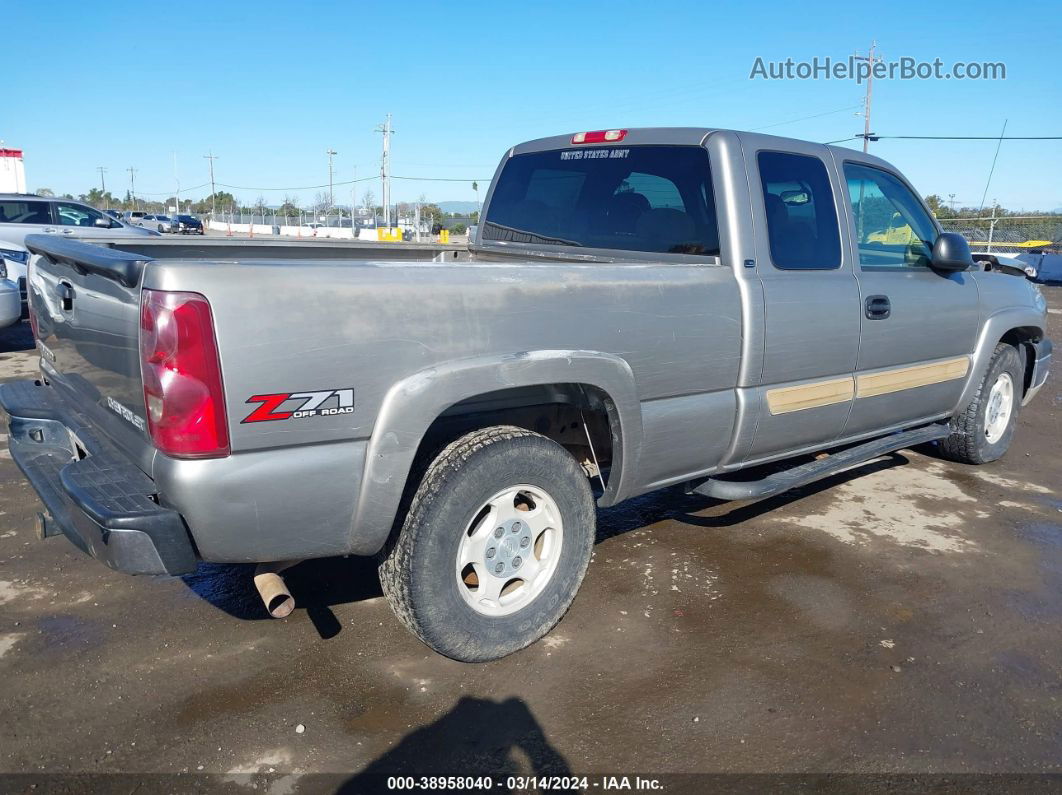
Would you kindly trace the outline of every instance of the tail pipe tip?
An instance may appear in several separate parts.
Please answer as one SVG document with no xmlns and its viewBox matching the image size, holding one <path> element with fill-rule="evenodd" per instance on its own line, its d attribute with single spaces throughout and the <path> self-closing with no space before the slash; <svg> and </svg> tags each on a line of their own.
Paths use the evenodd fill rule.
<svg viewBox="0 0 1062 795">
<path fill-rule="evenodd" d="M 295 601 L 286 584 L 280 572 L 295 565 L 298 561 L 290 561 L 285 563 L 259 565 L 256 569 L 253 579 L 256 588 L 269 615 L 274 618 L 284 618 L 290 615 L 295 607 Z"/>
</svg>

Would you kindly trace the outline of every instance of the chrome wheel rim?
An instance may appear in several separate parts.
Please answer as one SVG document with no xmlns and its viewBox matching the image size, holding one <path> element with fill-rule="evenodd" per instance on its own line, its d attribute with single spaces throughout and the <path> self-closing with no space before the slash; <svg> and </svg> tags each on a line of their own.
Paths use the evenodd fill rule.
<svg viewBox="0 0 1062 795">
<path fill-rule="evenodd" d="M 458 590 L 465 602 L 479 614 L 494 617 L 514 613 L 532 602 L 545 588 L 554 576 L 560 557 L 563 540 L 563 526 L 559 508 L 551 496 L 539 487 L 521 484 L 499 491 L 477 510 L 469 524 L 463 531 L 457 554 L 455 571 Z"/>
<path fill-rule="evenodd" d="M 985 435 L 988 442 L 994 444 L 1000 440 L 1008 427 L 1013 409 L 1014 393 L 1014 386 L 1013 381 L 1009 373 L 1002 373 L 993 385 L 989 394 L 985 415 Z"/>
</svg>

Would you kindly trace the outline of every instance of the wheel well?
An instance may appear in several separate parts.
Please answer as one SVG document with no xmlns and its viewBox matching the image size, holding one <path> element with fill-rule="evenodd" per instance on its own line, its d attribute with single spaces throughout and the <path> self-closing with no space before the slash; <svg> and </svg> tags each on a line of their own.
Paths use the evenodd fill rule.
<svg viewBox="0 0 1062 795">
<path fill-rule="evenodd" d="M 574 383 L 527 386 L 501 390 L 467 398 L 448 407 L 429 427 L 419 445 L 411 478 L 419 475 L 444 446 L 469 432 L 494 425 L 512 425 L 533 431 L 553 440 L 572 453 L 589 477 L 599 481 L 602 487 L 606 486 L 613 471 L 619 464 L 620 429 L 615 407 L 608 395 L 596 387 Z"/>
<path fill-rule="evenodd" d="M 1035 350 L 1031 343 L 1040 341 L 1043 337 L 1043 331 L 1036 327 L 1018 327 L 1010 330 L 1003 335 L 1000 342 L 1014 346 L 1021 357 L 1023 365 L 1023 395 L 1031 385 L 1035 360 Z"/>
</svg>

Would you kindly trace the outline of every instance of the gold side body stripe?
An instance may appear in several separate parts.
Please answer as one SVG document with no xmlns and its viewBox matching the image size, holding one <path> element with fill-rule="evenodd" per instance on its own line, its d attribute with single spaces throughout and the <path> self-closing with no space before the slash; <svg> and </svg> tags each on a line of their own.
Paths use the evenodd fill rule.
<svg viewBox="0 0 1062 795">
<path fill-rule="evenodd" d="M 772 416 L 845 402 L 855 398 L 871 397 L 944 382 L 965 377 L 969 369 L 969 357 L 958 357 L 953 359 L 927 364 L 898 368 L 881 372 L 816 382 L 803 385 L 770 389 L 766 394 L 769 410 Z"/>
<path fill-rule="evenodd" d="M 768 407 L 772 415 L 787 413 L 849 401 L 853 398 L 855 386 L 852 377 L 838 379 L 797 386 L 767 390 Z"/>
<path fill-rule="evenodd" d="M 966 356 L 930 364 L 902 368 L 866 375 L 857 375 L 856 380 L 857 384 L 856 397 L 870 397 L 962 378 L 967 374 L 969 367 L 969 360 Z"/>
</svg>

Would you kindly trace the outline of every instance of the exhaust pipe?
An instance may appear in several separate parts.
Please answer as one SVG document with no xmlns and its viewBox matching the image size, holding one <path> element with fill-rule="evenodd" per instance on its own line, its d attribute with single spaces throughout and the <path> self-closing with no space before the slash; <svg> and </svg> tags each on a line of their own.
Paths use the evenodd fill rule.
<svg viewBox="0 0 1062 795">
<path fill-rule="evenodd" d="M 259 564 L 256 568 L 253 580 L 255 586 L 269 615 L 274 618 L 285 618 L 291 614 L 295 606 L 295 601 L 280 573 L 285 570 L 294 566 L 301 561 L 285 561 L 275 563 Z"/>
</svg>

